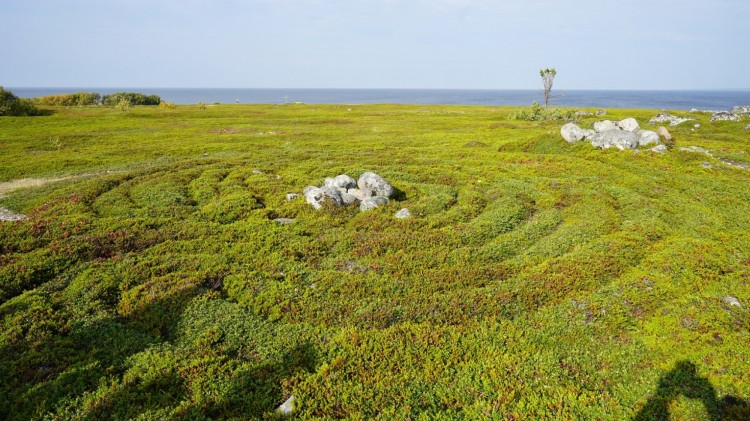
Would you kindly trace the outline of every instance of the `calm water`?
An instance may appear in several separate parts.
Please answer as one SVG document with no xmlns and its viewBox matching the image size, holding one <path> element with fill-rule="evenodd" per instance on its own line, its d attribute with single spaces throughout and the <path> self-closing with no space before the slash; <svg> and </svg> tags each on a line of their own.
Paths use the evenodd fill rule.
<svg viewBox="0 0 750 421">
<path fill-rule="evenodd" d="M 313 104 L 376 104 L 381 103 L 414 104 L 508 105 L 530 105 L 534 100 L 541 101 L 542 97 L 539 90 L 449 90 L 413 89 L 277 89 L 151 88 L 8 88 L 18 96 L 27 98 L 80 91 L 98 92 L 102 94 L 125 91 L 159 95 L 163 100 L 179 104 L 212 103 L 270 103 L 301 102 Z M 643 108 L 673 110 L 687 110 L 694 108 L 705 110 L 726 110 L 738 105 L 750 105 L 750 90 L 694 91 L 653 91 L 557 90 L 552 92 L 559 96 L 553 99 L 552 104 L 561 106 L 605 108 Z"/>
</svg>

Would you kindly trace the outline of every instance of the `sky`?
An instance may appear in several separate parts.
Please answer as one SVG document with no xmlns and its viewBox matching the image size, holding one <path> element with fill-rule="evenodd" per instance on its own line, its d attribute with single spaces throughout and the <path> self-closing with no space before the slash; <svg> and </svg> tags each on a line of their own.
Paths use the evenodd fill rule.
<svg viewBox="0 0 750 421">
<path fill-rule="evenodd" d="M 325 88 L 538 89 L 541 84 L 539 68 L 557 68 L 556 89 L 750 89 L 750 0 L 735 0 L 355 0 L 1 0 L 0 5 L 0 87 Z"/>
</svg>

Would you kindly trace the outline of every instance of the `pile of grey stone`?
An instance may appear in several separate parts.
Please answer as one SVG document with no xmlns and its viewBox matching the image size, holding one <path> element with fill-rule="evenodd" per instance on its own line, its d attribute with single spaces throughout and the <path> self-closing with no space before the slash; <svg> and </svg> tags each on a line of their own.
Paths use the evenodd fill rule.
<svg viewBox="0 0 750 421">
<path fill-rule="evenodd" d="M 580 141 L 587 141 L 600 150 L 615 147 L 621 150 L 628 149 L 636 149 L 640 146 L 645 146 L 655 144 L 654 152 L 666 152 L 666 145 L 660 145 L 660 135 L 667 140 L 672 139 L 665 127 L 660 127 L 658 133 L 650 130 L 641 130 L 638 122 L 633 118 L 627 118 L 616 122 L 608 120 L 593 122 L 593 129 L 583 129 L 573 123 L 564 124 L 561 129 L 561 136 L 569 143 L 574 143 Z"/>
<path fill-rule="evenodd" d="M 324 202 L 329 202 L 335 206 L 342 206 L 359 205 L 360 211 L 367 211 L 388 204 L 396 191 L 389 182 L 374 172 L 364 172 L 357 181 L 345 174 L 338 175 L 332 178 L 326 178 L 323 186 L 319 187 L 313 186 L 306 187 L 303 191 L 306 201 L 316 209 L 322 208 Z"/>
<path fill-rule="evenodd" d="M 681 117 L 675 116 L 665 112 L 663 112 L 658 114 L 649 120 L 649 124 L 651 125 L 667 123 L 671 126 L 676 126 L 685 122 L 690 121 L 694 121 L 694 118 Z"/>
</svg>

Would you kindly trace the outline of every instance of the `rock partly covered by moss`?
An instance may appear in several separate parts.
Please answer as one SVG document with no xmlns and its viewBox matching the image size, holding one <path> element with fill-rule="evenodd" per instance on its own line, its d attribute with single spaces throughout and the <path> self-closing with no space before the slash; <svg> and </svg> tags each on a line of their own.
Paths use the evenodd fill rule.
<svg viewBox="0 0 750 421">
<path fill-rule="evenodd" d="M 309 186 L 303 190 L 306 201 L 316 209 L 322 208 L 324 202 L 330 202 L 334 207 L 359 204 L 361 211 L 373 209 L 388 203 L 390 198 L 394 195 L 395 190 L 389 182 L 374 172 L 365 172 L 356 181 L 345 173 L 332 178 L 326 178 L 323 187 Z"/>
<path fill-rule="evenodd" d="M 693 118 L 680 117 L 672 115 L 668 113 L 660 113 L 653 117 L 649 120 L 649 124 L 652 125 L 667 123 L 671 126 L 675 126 L 688 121 L 694 121 Z"/>
<path fill-rule="evenodd" d="M 608 120 L 598 121 L 593 123 L 593 130 L 587 129 L 583 129 L 573 123 L 565 124 L 561 129 L 561 135 L 568 143 L 572 143 L 582 140 L 590 141 L 593 146 L 600 149 L 606 149 L 615 147 L 621 150 L 626 149 L 636 149 L 640 146 L 645 146 L 659 143 L 659 134 L 653 131 L 647 130 L 641 130 L 638 122 L 633 118 L 627 118 L 616 122 Z"/>
</svg>

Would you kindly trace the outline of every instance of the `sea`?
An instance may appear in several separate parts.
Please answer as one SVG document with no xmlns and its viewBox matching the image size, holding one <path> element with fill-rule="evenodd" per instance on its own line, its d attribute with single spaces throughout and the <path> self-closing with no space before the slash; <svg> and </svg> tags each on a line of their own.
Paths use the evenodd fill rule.
<svg viewBox="0 0 750 421">
<path fill-rule="evenodd" d="M 504 106 L 522 106 L 544 101 L 540 90 L 476 89 L 326 89 L 276 88 L 272 89 L 238 88 L 96 88 L 89 87 L 59 88 L 38 88 L 10 87 L 11 92 L 20 97 L 29 98 L 80 91 L 97 92 L 103 95 L 119 91 L 138 92 L 148 95 L 159 95 L 163 100 L 180 104 L 212 103 L 233 104 L 276 104 L 295 103 L 318 104 L 426 104 Z M 554 90 L 550 104 L 556 106 L 587 108 L 640 108 L 666 110 L 728 110 L 735 106 L 750 105 L 750 89 L 732 90 L 564 90 Z"/>
</svg>

